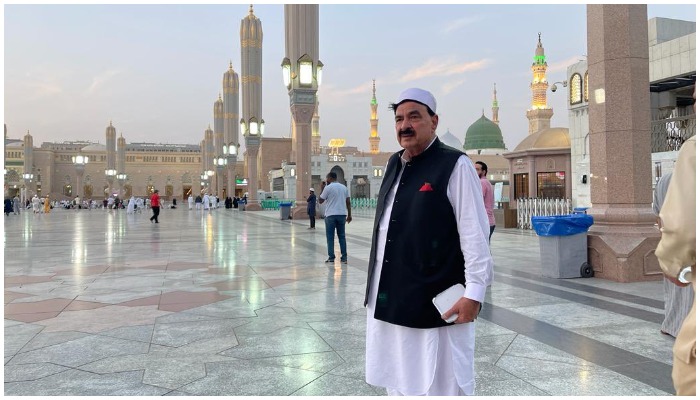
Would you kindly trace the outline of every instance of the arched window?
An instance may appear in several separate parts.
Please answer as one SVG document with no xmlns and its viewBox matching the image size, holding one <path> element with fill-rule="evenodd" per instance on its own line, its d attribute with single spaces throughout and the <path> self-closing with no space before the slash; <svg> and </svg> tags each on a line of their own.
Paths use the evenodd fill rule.
<svg viewBox="0 0 700 400">
<path fill-rule="evenodd" d="M 588 92 L 589 94 L 588 85 L 588 71 L 586 71 L 584 77 L 584 101 L 587 102 L 589 101 L 589 97 Z"/>
<path fill-rule="evenodd" d="M 570 86 L 570 105 L 578 104 L 582 102 L 582 79 L 580 74 L 576 73 L 571 76 L 569 84 Z"/>
</svg>

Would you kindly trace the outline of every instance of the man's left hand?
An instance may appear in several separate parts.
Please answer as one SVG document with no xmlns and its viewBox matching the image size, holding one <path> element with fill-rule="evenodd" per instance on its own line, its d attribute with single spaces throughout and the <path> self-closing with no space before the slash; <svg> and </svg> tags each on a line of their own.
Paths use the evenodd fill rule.
<svg viewBox="0 0 700 400">
<path fill-rule="evenodd" d="M 349 214 L 346 218 L 346 222 L 349 223 L 352 221 L 352 218 Z"/>
<path fill-rule="evenodd" d="M 457 303 L 444 314 L 441 317 L 445 320 L 454 314 L 458 314 L 458 317 L 456 321 L 453 322 L 456 324 L 473 322 L 476 318 L 478 314 L 480 307 L 480 302 L 470 299 L 462 297 Z"/>
</svg>

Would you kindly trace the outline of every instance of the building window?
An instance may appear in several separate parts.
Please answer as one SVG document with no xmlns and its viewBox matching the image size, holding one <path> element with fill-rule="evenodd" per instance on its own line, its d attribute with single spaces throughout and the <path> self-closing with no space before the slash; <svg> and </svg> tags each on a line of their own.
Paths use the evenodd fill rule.
<svg viewBox="0 0 700 400">
<path fill-rule="evenodd" d="M 588 86 L 588 71 L 586 71 L 584 77 L 584 88 L 583 92 L 584 96 L 584 101 L 587 102 L 589 101 L 588 91 L 589 93 Z"/>
<path fill-rule="evenodd" d="M 529 174 L 525 173 L 526 174 L 514 174 L 514 179 L 515 183 L 514 188 L 514 196 L 516 199 L 525 198 L 529 198 Z"/>
<path fill-rule="evenodd" d="M 659 180 L 662 176 L 662 169 L 661 162 L 655 162 L 655 181 L 657 184 Z"/>
<path fill-rule="evenodd" d="M 570 86 L 570 105 L 578 104 L 582 103 L 582 79 L 580 74 L 576 73 L 571 76 L 569 84 Z"/>
<path fill-rule="evenodd" d="M 540 198 L 558 198 L 556 199 L 566 198 L 566 177 L 565 172 L 561 171 L 556 172 L 543 172 L 537 174 L 537 197 Z"/>
</svg>

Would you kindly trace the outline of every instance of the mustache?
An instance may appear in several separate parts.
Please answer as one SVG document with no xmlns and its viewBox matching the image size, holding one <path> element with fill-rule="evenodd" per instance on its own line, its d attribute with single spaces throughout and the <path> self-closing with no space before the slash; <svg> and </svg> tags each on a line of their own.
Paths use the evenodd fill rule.
<svg viewBox="0 0 700 400">
<path fill-rule="evenodd" d="M 411 128 L 408 128 L 401 130 L 397 133 L 400 135 L 414 135 L 415 133 L 415 131 Z"/>
</svg>

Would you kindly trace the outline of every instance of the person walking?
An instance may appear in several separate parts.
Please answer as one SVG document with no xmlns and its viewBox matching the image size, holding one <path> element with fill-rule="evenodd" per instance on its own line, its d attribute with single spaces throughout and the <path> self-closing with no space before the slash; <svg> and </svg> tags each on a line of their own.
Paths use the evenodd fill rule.
<svg viewBox="0 0 700 400">
<path fill-rule="evenodd" d="M 315 229 L 316 202 L 317 202 L 314 188 L 310 188 L 309 196 L 307 199 L 307 212 L 309 216 L 310 220 L 310 227 L 307 229 Z"/>
<path fill-rule="evenodd" d="M 484 205 L 482 189 L 475 168 L 465 154 L 441 142 L 435 133 L 439 122 L 434 95 L 422 89 L 412 88 L 403 91 L 392 106 L 398 143 L 403 149 L 390 157 L 379 192 L 370 252 L 365 300 L 367 311 L 366 346 L 366 382 L 372 385 L 386 388 L 388 395 L 473 395 L 475 391 L 475 320 L 493 277 L 493 262 L 488 246 L 489 224 Z M 453 286 L 458 288 L 458 296 L 451 308 L 441 314 L 433 304 L 432 299 Z"/>
<path fill-rule="evenodd" d="M 36 214 L 40 212 L 41 210 L 40 205 L 41 207 L 41 201 L 36 194 L 35 194 L 32 199 L 32 208 L 34 213 Z"/>
<path fill-rule="evenodd" d="M 194 200 L 192 194 L 190 194 L 188 198 L 188 209 L 191 210 L 193 209 Z"/>
<path fill-rule="evenodd" d="M 489 234 L 489 243 L 496 226 L 494 212 L 493 213 L 494 205 L 494 197 L 493 188 L 490 182 L 487 178 L 488 167 L 483 161 L 477 161 L 474 166 L 478 175 L 479 176 L 483 194 L 483 200 L 488 218 L 490 231 Z"/>
<path fill-rule="evenodd" d="M 7 197 L 4 201 L 4 211 L 7 217 L 12 212 L 13 206 L 13 201 L 11 198 Z"/>
<path fill-rule="evenodd" d="M 49 195 L 47 195 L 44 202 L 44 208 L 43 212 L 46 214 L 50 213 L 50 208 L 51 210 Z"/>
<path fill-rule="evenodd" d="M 692 284 L 693 291 L 696 292 L 696 136 L 692 136 L 684 143 L 680 150 L 663 204 L 659 214 L 661 238 L 655 252 L 666 278 L 675 284 L 682 287 Z M 684 321 L 676 338 L 673 348 L 674 355 L 672 373 L 672 379 L 678 396 L 695 396 L 696 389 L 696 295 L 690 311 Z"/>
<path fill-rule="evenodd" d="M 13 214 L 18 215 L 20 214 L 20 200 L 18 196 L 16 195 L 13 199 Z"/>
<path fill-rule="evenodd" d="M 208 193 L 205 193 L 202 200 L 203 208 L 205 211 L 209 211 L 210 209 L 210 197 Z"/>
<path fill-rule="evenodd" d="M 150 219 L 150 221 L 157 223 L 159 223 L 158 218 L 160 211 L 160 202 L 159 191 L 156 189 L 152 195 L 150 200 L 151 202 L 151 208 L 153 211 L 153 215 Z"/>
<path fill-rule="evenodd" d="M 328 259 L 324 262 L 331 263 L 335 262 L 334 243 L 334 236 L 337 231 L 338 240 L 341 252 L 341 263 L 347 264 L 347 253 L 345 233 L 345 222 L 350 223 L 352 220 L 350 198 L 347 187 L 337 182 L 337 174 L 334 172 L 329 172 L 326 177 L 327 185 L 320 196 L 319 203 L 325 205 L 325 219 Z"/>
</svg>

